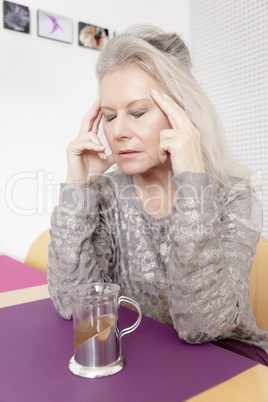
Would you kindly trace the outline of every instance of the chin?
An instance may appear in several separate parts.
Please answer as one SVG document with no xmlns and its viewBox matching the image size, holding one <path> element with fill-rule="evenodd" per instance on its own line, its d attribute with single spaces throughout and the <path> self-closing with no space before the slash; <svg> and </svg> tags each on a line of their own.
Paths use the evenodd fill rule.
<svg viewBox="0 0 268 402">
<path fill-rule="evenodd" d="M 144 170 L 131 167 L 119 165 L 120 168 L 123 172 L 124 173 L 128 175 L 136 175 L 141 174 L 147 172 L 145 171 Z"/>
<path fill-rule="evenodd" d="M 129 163 L 130 161 L 125 162 L 121 160 L 116 160 L 117 165 L 118 165 L 123 172 L 128 175 L 141 175 L 146 173 L 156 168 L 160 165 L 160 161 L 159 163 L 147 163 L 147 164 L 143 162 L 135 163 L 133 162 Z"/>
</svg>

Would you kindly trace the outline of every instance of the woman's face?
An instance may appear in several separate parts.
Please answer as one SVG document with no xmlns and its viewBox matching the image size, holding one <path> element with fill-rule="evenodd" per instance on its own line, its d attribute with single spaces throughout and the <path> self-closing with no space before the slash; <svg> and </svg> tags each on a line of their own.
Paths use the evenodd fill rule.
<svg viewBox="0 0 268 402">
<path fill-rule="evenodd" d="M 108 74 L 103 77 L 101 81 L 100 88 L 101 108 L 104 116 L 103 121 L 104 132 L 116 162 L 126 174 L 134 175 L 149 172 L 155 169 L 164 169 L 163 164 L 159 160 L 159 153 L 160 131 L 171 128 L 171 124 L 166 116 L 153 100 L 150 94 L 153 89 L 161 91 L 161 86 L 151 76 L 138 66 L 133 64 Z"/>
</svg>

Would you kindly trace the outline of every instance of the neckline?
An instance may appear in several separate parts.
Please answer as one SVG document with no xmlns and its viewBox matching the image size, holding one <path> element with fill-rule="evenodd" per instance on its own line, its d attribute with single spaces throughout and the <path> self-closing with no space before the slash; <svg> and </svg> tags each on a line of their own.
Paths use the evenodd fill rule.
<svg viewBox="0 0 268 402">
<path fill-rule="evenodd" d="M 160 223 L 161 222 L 165 222 L 170 219 L 171 214 L 161 217 L 158 218 L 149 213 L 143 204 L 135 189 L 135 185 L 134 184 L 132 175 L 125 175 L 127 180 L 127 185 L 128 183 L 131 195 L 131 198 L 133 202 L 139 210 L 143 212 L 150 220 Z"/>
</svg>

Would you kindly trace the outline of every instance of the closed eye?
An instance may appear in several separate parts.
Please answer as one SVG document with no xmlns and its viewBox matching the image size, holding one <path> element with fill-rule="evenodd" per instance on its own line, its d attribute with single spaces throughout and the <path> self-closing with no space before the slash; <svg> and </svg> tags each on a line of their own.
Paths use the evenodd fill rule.
<svg viewBox="0 0 268 402">
<path fill-rule="evenodd" d="M 132 114 L 131 113 L 132 116 L 138 119 L 140 117 L 146 113 L 144 112 L 140 112 L 142 113 Z"/>
<path fill-rule="evenodd" d="M 106 122 L 111 122 L 114 118 L 115 120 L 116 116 L 112 116 L 110 117 L 106 117 Z"/>
<path fill-rule="evenodd" d="M 142 112 L 138 113 L 131 113 L 131 117 L 132 116 L 137 119 L 143 115 L 145 114 L 145 112 Z M 106 122 L 108 122 L 108 123 L 115 119 L 117 116 L 112 116 L 110 117 L 106 117 Z"/>
</svg>

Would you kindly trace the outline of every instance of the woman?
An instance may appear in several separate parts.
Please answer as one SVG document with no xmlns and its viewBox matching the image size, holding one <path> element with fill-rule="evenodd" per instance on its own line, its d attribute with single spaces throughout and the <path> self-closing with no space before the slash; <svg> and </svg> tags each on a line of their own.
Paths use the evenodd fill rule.
<svg viewBox="0 0 268 402">
<path fill-rule="evenodd" d="M 134 298 L 140 304 L 143 314 L 175 327 L 181 339 L 192 344 L 232 338 L 239 349 L 247 348 L 246 353 L 263 362 L 268 362 L 268 333 L 257 328 L 250 305 L 248 283 L 250 271 L 261 229 L 261 208 L 254 192 L 249 185 L 247 174 L 231 160 L 213 108 L 190 72 L 191 60 L 185 45 L 177 34 L 165 34 L 158 28 L 146 25 L 132 27 L 111 40 L 101 53 L 97 66 L 99 85 L 99 97 L 83 120 L 78 137 L 68 147 L 68 171 L 66 183 L 62 185 L 59 205 L 52 215 L 51 243 L 49 250 L 48 281 L 51 296 L 56 308 L 63 317 L 71 318 L 71 304 L 67 292 L 72 286 L 89 281 L 112 281 L 120 284 L 123 293 Z M 112 152 L 109 156 L 97 134 L 102 119 L 105 135 Z M 121 168 L 115 172 L 103 174 L 115 163 Z"/>
</svg>

